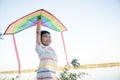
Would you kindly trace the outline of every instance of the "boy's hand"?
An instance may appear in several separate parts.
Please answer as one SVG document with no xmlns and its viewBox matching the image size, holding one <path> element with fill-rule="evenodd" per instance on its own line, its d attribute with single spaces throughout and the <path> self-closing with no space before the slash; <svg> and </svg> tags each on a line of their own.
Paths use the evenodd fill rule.
<svg viewBox="0 0 120 80">
<path fill-rule="evenodd" d="M 41 16 L 37 16 L 39 17 L 36 19 L 41 20 Z"/>
</svg>

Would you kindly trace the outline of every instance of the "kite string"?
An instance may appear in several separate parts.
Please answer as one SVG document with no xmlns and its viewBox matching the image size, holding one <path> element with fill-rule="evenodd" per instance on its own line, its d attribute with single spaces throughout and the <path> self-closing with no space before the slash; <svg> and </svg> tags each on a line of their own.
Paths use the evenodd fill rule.
<svg viewBox="0 0 120 80">
<path fill-rule="evenodd" d="M 18 63 L 18 70 L 19 76 L 21 73 L 21 67 L 20 60 L 17 47 L 15 37 L 13 33 L 12 35 L 13 41 L 15 50 Z"/>
<path fill-rule="evenodd" d="M 69 66 L 68 57 L 67 59 L 67 54 L 66 50 L 65 43 L 62 31 L 61 34 L 63 44 L 65 55 L 66 61 L 68 66 Z"/>
</svg>

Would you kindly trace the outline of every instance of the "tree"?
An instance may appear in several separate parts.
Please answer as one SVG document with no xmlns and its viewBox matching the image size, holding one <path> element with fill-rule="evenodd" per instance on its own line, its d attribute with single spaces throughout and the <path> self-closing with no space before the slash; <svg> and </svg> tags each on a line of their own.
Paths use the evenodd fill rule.
<svg viewBox="0 0 120 80">
<path fill-rule="evenodd" d="M 72 66 L 66 65 L 65 64 L 63 71 L 62 69 L 62 73 L 61 71 L 60 73 L 57 77 L 58 80 L 75 80 L 80 79 L 86 75 L 88 74 L 84 72 L 76 72 L 74 71 L 80 67 L 80 63 L 78 62 L 78 58 L 77 60 L 76 58 L 72 60 L 71 63 Z M 73 66 L 73 71 L 71 71 L 71 70 Z"/>
<path fill-rule="evenodd" d="M 74 69 L 79 68 L 80 64 L 78 61 L 79 60 L 75 58 L 75 59 L 72 60 L 71 63 L 74 68 Z"/>
</svg>

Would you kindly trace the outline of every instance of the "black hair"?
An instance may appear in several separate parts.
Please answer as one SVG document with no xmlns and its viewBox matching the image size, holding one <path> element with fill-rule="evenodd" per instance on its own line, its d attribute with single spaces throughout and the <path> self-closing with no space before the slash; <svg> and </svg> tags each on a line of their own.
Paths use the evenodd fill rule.
<svg viewBox="0 0 120 80">
<path fill-rule="evenodd" d="M 45 30 L 44 30 L 42 31 L 41 32 L 41 38 L 42 36 L 42 35 L 48 33 L 49 34 L 51 33 Z"/>
</svg>

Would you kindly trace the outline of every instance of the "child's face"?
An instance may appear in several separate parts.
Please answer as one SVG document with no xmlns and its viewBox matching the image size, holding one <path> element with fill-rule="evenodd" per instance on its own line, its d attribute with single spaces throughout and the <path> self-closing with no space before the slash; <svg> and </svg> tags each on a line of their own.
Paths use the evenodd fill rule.
<svg viewBox="0 0 120 80">
<path fill-rule="evenodd" d="M 48 46 L 51 42 L 51 38 L 50 34 L 46 33 L 47 34 L 43 34 L 42 37 L 41 41 L 43 45 Z"/>
</svg>

